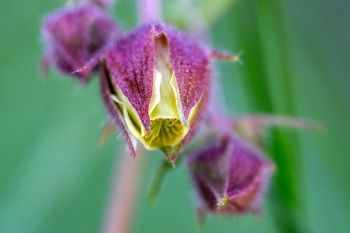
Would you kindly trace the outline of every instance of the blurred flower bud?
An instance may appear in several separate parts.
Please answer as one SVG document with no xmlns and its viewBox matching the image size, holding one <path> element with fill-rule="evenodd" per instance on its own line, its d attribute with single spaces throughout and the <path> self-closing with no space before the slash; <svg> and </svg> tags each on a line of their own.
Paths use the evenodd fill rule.
<svg viewBox="0 0 350 233">
<path fill-rule="evenodd" d="M 100 8 L 92 4 L 77 4 L 62 8 L 50 14 L 44 18 L 42 25 L 42 33 L 45 45 L 44 58 L 44 66 L 54 65 L 61 73 L 76 76 L 83 82 L 87 82 L 91 74 L 97 63 L 99 54 L 114 36 L 116 32 L 116 26 L 112 19 Z M 83 67 L 85 68 L 79 71 Z"/>
<path fill-rule="evenodd" d="M 208 213 L 217 214 L 231 214 L 252 212 L 254 213 L 259 212 L 262 198 L 268 182 L 273 171 L 274 167 L 272 163 L 262 156 L 263 155 L 250 145 L 244 142 L 236 136 L 227 135 L 216 139 L 210 144 L 196 152 L 189 158 L 188 163 L 195 191 L 198 199 L 197 206 L 200 214 L 204 214 Z"/>
<path fill-rule="evenodd" d="M 110 97 L 124 126 L 130 134 L 150 150 L 159 149 L 163 150 L 171 159 L 175 159 L 177 151 L 190 135 L 204 105 L 208 92 L 210 79 L 209 58 L 207 51 L 187 36 L 167 25 L 159 24 L 146 24 L 120 39 L 107 53 L 105 58 L 107 71 L 110 82 Z"/>
</svg>

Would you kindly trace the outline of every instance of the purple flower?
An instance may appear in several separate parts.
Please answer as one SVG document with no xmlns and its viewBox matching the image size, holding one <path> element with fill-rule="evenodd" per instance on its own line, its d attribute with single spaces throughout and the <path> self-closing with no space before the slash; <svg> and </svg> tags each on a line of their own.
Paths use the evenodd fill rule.
<svg viewBox="0 0 350 233">
<path fill-rule="evenodd" d="M 102 86 L 106 105 L 115 120 L 124 131 L 127 139 L 130 142 L 137 138 L 146 148 L 151 150 L 158 149 L 165 151 L 167 155 L 174 159 L 177 151 L 187 140 L 193 132 L 194 127 L 206 101 L 210 83 L 209 52 L 188 36 L 167 25 L 161 24 L 146 24 L 118 40 L 112 48 L 105 54 L 105 80 Z M 129 146 L 133 152 L 133 147 L 129 142 Z"/>
<path fill-rule="evenodd" d="M 116 26 L 112 19 L 100 8 L 92 4 L 75 4 L 77 5 L 68 6 L 51 13 L 44 18 L 42 25 L 42 33 L 45 45 L 44 58 L 44 66 L 52 65 L 56 67 L 61 73 L 74 76 L 78 78 L 83 82 L 87 82 L 91 75 L 91 71 L 97 63 L 98 57 L 104 48 L 114 36 L 116 32 Z"/>
<path fill-rule="evenodd" d="M 274 169 L 273 164 L 265 158 L 259 151 L 236 136 L 226 135 L 218 138 L 214 139 L 212 143 L 200 149 L 189 158 L 188 163 L 197 199 L 197 206 L 200 214 L 212 213 L 213 214 L 237 214 L 249 212 L 259 212 L 262 198 L 268 182 Z"/>
</svg>

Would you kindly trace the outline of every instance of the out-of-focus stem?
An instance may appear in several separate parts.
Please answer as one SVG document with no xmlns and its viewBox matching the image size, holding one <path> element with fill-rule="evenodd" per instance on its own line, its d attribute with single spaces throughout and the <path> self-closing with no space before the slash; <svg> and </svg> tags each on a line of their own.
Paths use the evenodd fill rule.
<svg viewBox="0 0 350 233">
<path fill-rule="evenodd" d="M 129 232 L 129 228 L 132 218 L 132 214 L 134 207 L 136 203 L 136 195 L 138 187 L 139 181 L 140 173 L 142 173 L 142 166 L 144 162 L 143 150 L 139 147 L 137 150 L 137 155 L 134 159 L 129 156 L 128 148 L 122 148 L 119 154 L 119 162 L 115 171 L 116 171 L 113 183 L 115 184 L 112 190 L 108 208 L 109 208 L 106 218 L 105 227 L 103 233 L 125 233 Z"/>
<path fill-rule="evenodd" d="M 162 16 L 161 15 L 161 1 L 163 0 L 138 0 L 138 8 L 139 22 L 143 23 L 151 21 L 156 21 L 161 20 Z"/>
<path fill-rule="evenodd" d="M 136 201 L 136 195 L 138 187 L 140 175 L 142 172 L 142 165 L 144 162 L 143 149 L 139 146 L 137 149 L 137 155 L 133 160 L 129 155 L 127 148 L 123 148 L 119 156 L 120 159 L 113 182 L 115 185 L 112 191 L 110 201 L 108 206 L 109 210 L 106 217 L 105 227 L 103 233 L 125 233 L 129 232 L 132 218 L 132 214 Z M 144 23 L 150 21 L 161 20 L 161 0 L 138 0 L 138 8 L 139 22 Z"/>
</svg>

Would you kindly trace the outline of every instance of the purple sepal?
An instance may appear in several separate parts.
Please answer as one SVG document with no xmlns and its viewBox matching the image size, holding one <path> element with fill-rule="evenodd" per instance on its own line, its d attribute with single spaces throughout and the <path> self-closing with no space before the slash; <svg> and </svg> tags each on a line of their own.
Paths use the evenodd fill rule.
<svg viewBox="0 0 350 233">
<path fill-rule="evenodd" d="M 115 45 L 106 55 L 106 61 L 107 67 L 111 75 L 111 78 L 114 85 L 118 86 L 123 93 L 128 99 L 138 114 L 142 122 L 147 130 L 149 127 L 150 121 L 148 113 L 148 108 L 152 94 L 153 74 L 155 54 L 152 35 L 151 26 L 147 25 L 118 40 Z"/>
<path fill-rule="evenodd" d="M 103 65 L 100 71 L 101 95 L 102 94 L 103 101 L 111 118 L 115 124 L 121 131 L 127 143 L 130 153 L 130 154 L 133 159 L 136 155 L 136 149 L 133 144 L 132 141 L 131 137 L 125 126 L 124 122 L 123 122 L 119 112 L 117 111 L 116 106 L 111 97 L 113 88 L 111 86 L 109 74 L 104 65 Z"/>
<path fill-rule="evenodd" d="M 163 28 L 164 32 L 168 39 L 170 51 L 170 61 L 172 68 L 174 71 L 180 94 L 181 101 L 185 117 L 188 118 L 190 111 L 203 95 L 209 88 L 209 77 L 210 73 L 209 64 L 209 58 L 206 50 L 199 44 L 187 35 L 169 26 Z"/>
<path fill-rule="evenodd" d="M 62 8 L 46 16 L 43 21 L 42 26 L 42 33 L 45 45 L 44 58 L 47 64 L 55 66 L 61 73 L 76 77 L 83 82 L 87 82 L 91 76 L 92 71 L 98 63 L 97 61 L 102 50 L 116 34 L 117 28 L 112 19 L 100 8 L 92 4 L 79 4 Z M 86 63 L 95 65 L 84 70 L 84 72 L 75 72 L 83 67 L 87 67 Z"/>
<path fill-rule="evenodd" d="M 213 143 L 202 149 L 196 152 L 190 157 L 188 162 L 194 187 L 197 197 L 197 207 L 201 212 L 217 214 L 235 214 L 251 212 L 256 213 L 260 211 L 261 200 L 265 191 L 267 184 L 274 169 L 273 164 L 268 160 L 257 150 L 236 136 L 226 135 L 215 139 Z"/>
</svg>

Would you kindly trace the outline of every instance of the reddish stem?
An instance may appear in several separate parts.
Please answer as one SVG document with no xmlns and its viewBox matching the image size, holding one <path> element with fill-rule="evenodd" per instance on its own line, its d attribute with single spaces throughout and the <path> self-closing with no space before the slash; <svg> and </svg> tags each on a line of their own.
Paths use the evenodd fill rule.
<svg viewBox="0 0 350 233">
<path fill-rule="evenodd" d="M 144 23 L 151 21 L 157 21 L 161 20 L 161 1 L 163 0 L 138 0 L 138 6 L 139 22 Z"/>
<path fill-rule="evenodd" d="M 136 195 L 139 182 L 139 176 L 142 172 L 142 166 L 144 162 L 143 149 L 138 148 L 137 155 L 134 159 L 129 156 L 128 148 L 123 148 L 119 154 L 119 162 L 116 169 L 116 173 L 114 179 L 115 184 L 112 190 L 108 208 L 109 208 L 106 218 L 105 227 L 103 233 L 126 233 L 130 231 L 130 225 L 132 218 L 132 213 L 136 203 L 137 195 Z"/>
<path fill-rule="evenodd" d="M 129 155 L 128 149 L 123 149 L 119 155 L 120 161 L 118 164 L 118 168 L 114 178 L 115 182 L 109 203 L 109 210 L 106 217 L 105 227 L 103 233 L 125 233 L 129 232 L 132 218 L 132 212 L 136 203 L 136 196 L 140 175 L 142 172 L 142 165 L 144 162 L 143 150 L 138 146 L 137 155 L 133 160 Z M 161 19 L 161 0 L 138 0 L 139 21 L 142 23 L 159 20 Z"/>
</svg>

